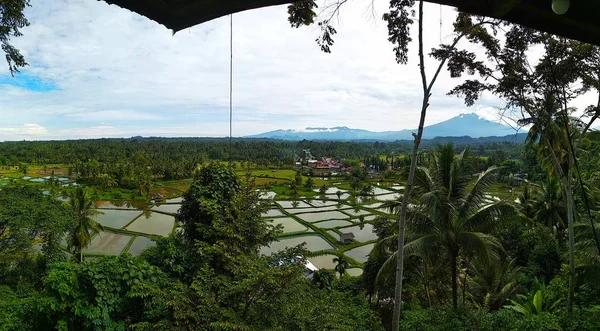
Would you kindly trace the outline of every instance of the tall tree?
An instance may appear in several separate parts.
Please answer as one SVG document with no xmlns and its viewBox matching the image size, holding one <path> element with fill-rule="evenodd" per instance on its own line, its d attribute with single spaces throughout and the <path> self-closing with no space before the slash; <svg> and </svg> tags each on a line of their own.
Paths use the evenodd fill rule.
<svg viewBox="0 0 600 331">
<path fill-rule="evenodd" d="M 335 271 L 339 273 L 341 279 L 343 277 L 346 270 L 349 266 L 349 264 L 347 260 L 342 256 L 340 257 L 336 257 L 332 259 L 333 263 L 335 263 L 336 264 L 334 268 Z"/>
<path fill-rule="evenodd" d="M 568 312 L 572 311 L 574 292 L 574 230 L 575 208 L 573 194 L 575 187 L 575 175 L 578 175 L 576 151 L 578 140 L 586 134 L 594 122 L 600 115 L 600 101 L 587 107 L 584 112 L 587 122 L 580 126 L 574 125 L 569 116 L 573 110 L 570 106 L 577 97 L 589 91 L 600 92 L 600 48 L 582 43 L 568 40 L 519 26 L 512 26 L 506 31 L 503 43 L 497 35 L 495 30 L 480 29 L 469 34 L 469 40 L 485 49 L 485 58 L 481 59 L 474 54 L 469 58 L 455 57 L 464 66 L 455 68 L 456 75 L 460 76 L 465 70 L 465 64 L 476 65 L 481 69 L 476 72 L 483 80 L 469 79 L 453 89 L 450 93 L 464 97 L 466 105 L 472 105 L 484 91 L 488 91 L 506 100 L 506 105 L 502 109 L 502 115 L 511 115 L 522 124 L 530 124 L 534 126 L 530 132 L 530 140 L 539 144 L 541 156 L 546 164 L 546 168 L 556 175 L 561 184 L 567 210 L 567 226 L 569 241 L 569 291 L 567 304 Z M 534 46 L 541 46 L 543 50 L 542 56 L 532 60 L 528 51 Z M 588 205 L 586 196 L 580 179 L 583 201 Z M 594 223 L 588 207 L 588 221 Z M 597 238 L 597 249 L 600 256 L 600 242 Z"/>
<path fill-rule="evenodd" d="M 420 118 L 417 134 L 413 133 L 414 141 L 409 173 L 406 182 L 398 224 L 398 247 L 396 269 L 396 287 L 394 301 L 394 310 L 392 328 L 397 330 L 401 314 L 404 254 L 403 250 L 407 211 L 417 165 L 417 157 L 423 133 L 423 129 L 427 111 L 433 87 L 441 70 L 447 62 L 451 72 L 451 76 L 455 76 L 452 68 L 458 66 L 473 72 L 479 69 L 476 65 L 472 65 L 465 68 L 464 61 L 456 61 L 456 59 L 470 54 L 458 51 L 457 46 L 458 42 L 470 32 L 475 31 L 486 25 L 497 26 L 499 21 L 480 17 L 476 22 L 462 20 L 460 14 L 454 26 L 459 28 L 451 43 L 440 45 L 439 49 L 434 49 L 430 55 L 439 61 L 437 68 L 433 76 L 428 81 L 425 68 L 423 37 L 424 16 L 423 9 L 423 0 L 419 0 L 418 13 L 418 34 L 419 64 L 423 95 Z M 394 49 L 398 63 L 406 63 L 408 58 L 408 45 L 411 40 L 409 27 L 414 22 L 408 15 L 415 2 L 414 0 L 391 0 L 390 5 L 390 13 L 383 17 L 388 23 L 389 40 L 395 45 Z"/>
<path fill-rule="evenodd" d="M 516 210 L 510 203 L 502 201 L 490 201 L 485 197 L 497 168 L 491 167 L 472 183 L 472 177 L 464 163 L 466 151 L 455 157 L 453 145 L 449 144 L 438 147 L 438 151 L 433 157 L 433 169 L 421 167 L 415 169 L 415 207 L 407 211 L 408 219 L 407 224 L 412 237 L 403 248 L 404 254 L 424 256 L 431 255 L 433 251 L 444 250 L 450 258 L 452 297 L 453 307 L 457 309 L 458 299 L 457 291 L 459 258 L 475 258 L 488 265 L 498 260 L 501 245 L 495 238 L 487 234 L 504 217 L 510 217 L 516 214 Z M 392 201 L 383 205 L 395 213 L 402 213 L 402 202 Z M 397 253 L 390 257 L 382 269 L 390 269 L 391 261 Z"/>
<path fill-rule="evenodd" d="M 69 246 L 74 248 L 79 258 L 79 263 L 83 263 L 83 249 L 87 248 L 91 241 L 93 234 L 102 230 L 103 229 L 102 225 L 95 221 L 93 216 L 103 213 L 94 207 L 94 203 L 91 199 L 87 189 L 79 185 L 69 196 L 70 200 L 69 203 L 75 219 L 75 227 L 72 229 L 69 240 Z"/>
<path fill-rule="evenodd" d="M 0 41 L 1 47 L 5 54 L 5 57 L 8 63 L 9 70 L 12 76 L 19 71 L 18 69 L 27 65 L 28 65 L 20 51 L 11 44 L 11 38 L 21 36 L 22 34 L 20 30 L 30 24 L 24 15 L 23 11 L 29 4 L 29 0 L 5 0 L 0 2 Z"/>
</svg>

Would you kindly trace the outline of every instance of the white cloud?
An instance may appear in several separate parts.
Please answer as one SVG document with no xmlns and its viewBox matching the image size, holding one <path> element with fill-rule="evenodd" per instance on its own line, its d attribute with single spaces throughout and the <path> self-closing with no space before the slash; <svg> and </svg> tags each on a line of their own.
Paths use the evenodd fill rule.
<svg viewBox="0 0 600 331">
<path fill-rule="evenodd" d="M 101 1 L 77 0 L 53 1 L 33 0 L 27 14 L 31 24 L 15 42 L 31 65 L 25 71 L 55 85 L 56 91 L 35 92 L 13 87 L 0 89 L 0 115 L 6 128 L 23 130 L 22 125 L 34 121 L 46 129 L 39 134 L 54 139 L 110 136 L 155 135 L 178 136 L 224 136 L 228 134 L 229 76 L 229 18 L 221 18 L 178 32 L 175 36 L 161 25 L 129 11 Z M 285 6 L 272 7 L 235 14 L 234 19 L 234 136 L 245 135 L 281 128 L 289 128 L 345 126 L 380 131 L 417 127 L 422 93 L 416 58 L 416 44 L 411 45 L 410 62 L 404 66 L 395 63 L 392 46 L 387 40 L 387 27 L 379 18 L 387 9 L 387 1 L 377 2 L 373 18 L 365 15 L 368 4 L 358 1 L 347 3 L 342 15 L 332 55 L 321 53 L 314 41 L 318 32 L 316 27 L 290 28 Z M 438 122 L 462 113 L 474 111 L 488 117 L 497 99 L 490 98 L 469 110 L 455 97 L 446 96 L 446 92 L 459 82 L 443 71 L 434 89 L 427 124 Z M 439 6 L 427 4 L 425 48 L 429 49 L 440 43 Z M 455 11 L 444 6 L 442 39 L 448 40 Z M 0 129 L 0 140 L 20 139 L 21 132 Z M 428 75 L 433 75 L 435 61 L 428 58 Z M 7 72 L 6 65 L 0 65 L 0 75 Z M 98 125 L 102 121 L 111 125 Z"/>
<path fill-rule="evenodd" d="M 36 123 L 27 123 L 20 127 L 0 127 L 0 134 L 4 134 L 9 135 L 16 137 L 21 136 L 21 140 L 24 137 L 30 137 L 43 136 L 47 134 L 48 132 L 46 128 Z"/>
</svg>

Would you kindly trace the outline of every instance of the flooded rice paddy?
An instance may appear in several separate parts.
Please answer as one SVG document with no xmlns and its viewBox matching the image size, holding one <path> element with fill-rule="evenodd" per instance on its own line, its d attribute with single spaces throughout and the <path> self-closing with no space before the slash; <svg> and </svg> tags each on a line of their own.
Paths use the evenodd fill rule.
<svg viewBox="0 0 600 331">
<path fill-rule="evenodd" d="M 346 226 L 354 225 L 351 222 L 343 220 L 329 220 L 331 221 L 327 221 L 315 223 L 316 226 L 323 229 L 330 228 Z"/>
<path fill-rule="evenodd" d="M 339 211 L 325 211 L 327 212 L 310 213 L 300 214 L 296 215 L 303 220 L 309 222 L 314 222 L 327 220 L 338 219 L 347 219 L 349 216 Z"/>
<path fill-rule="evenodd" d="M 287 247 L 291 248 L 303 243 L 306 243 L 305 248 L 310 251 L 331 250 L 336 249 L 330 243 L 321 237 L 317 235 L 305 235 L 307 236 L 302 236 L 290 238 L 283 238 L 270 244 L 270 246 L 261 248 L 261 254 L 269 254 L 275 252 L 281 251 Z"/>
<path fill-rule="evenodd" d="M 166 236 L 170 234 L 173 230 L 175 220 L 173 216 L 153 212 L 148 215 L 143 215 L 138 218 L 125 229 L 127 230 L 140 233 L 158 235 L 162 236 Z"/>
<path fill-rule="evenodd" d="M 261 215 L 264 217 L 277 217 L 284 216 L 284 215 L 280 210 L 276 209 L 272 209 L 268 211 L 265 213 Z"/>
<path fill-rule="evenodd" d="M 344 252 L 344 255 L 348 256 L 354 259 L 359 262 L 363 263 L 367 261 L 368 257 L 367 258 L 368 255 L 371 251 L 374 246 L 374 244 L 367 244 L 369 245 L 360 246 Z"/>
<path fill-rule="evenodd" d="M 275 225 L 280 224 L 283 226 L 283 233 L 304 232 L 310 230 L 305 226 L 300 223 L 296 220 L 292 218 L 288 217 L 283 217 L 281 218 L 276 218 L 272 219 L 272 223 Z"/>
<path fill-rule="evenodd" d="M 137 236 L 134 240 L 130 247 L 129 246 L 128 253 L 129 253 L 135 256 L 139 255 L 144 250 L 149 247 L 156 245 L 156 242 L 146 237 L 141 236 Z"/>
<path fill-rule="evenodd" d="M 90 244 L 88 248 L 84 249 L 84 253 L 91 254 L 117 255 L 121 253 L 132 238 L 131 236 L 108 232 L 102 231 L 95 235 Z"/>
<path fill-rule="evenodd" d="M 120 229 L 129 223 L 135 218 L 141 214 L 141 211 L 137 210 L 113 210 L 108 209 L 104 210 L 99 210 L 100 214 L 93 216 L 94 219 L 103 226 L 108 227 Z"/>
<path fill-rule="evenodd" d="M 159 211 L 173 214 L 177 213 L 181 205 L 177 204 L 160 204 L 162 205 L 157 205 L 151 208 L 151 210 L 155 210 Z"/>
</svg>

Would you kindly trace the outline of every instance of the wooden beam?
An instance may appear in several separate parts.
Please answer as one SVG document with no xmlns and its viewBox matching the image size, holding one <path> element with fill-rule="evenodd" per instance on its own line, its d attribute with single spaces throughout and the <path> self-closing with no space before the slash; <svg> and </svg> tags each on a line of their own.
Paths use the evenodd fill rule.
<svg viewBox="0 0 600 331">
<path fill-rule="evenodd" d="M 503 17 L 514 8 L 521 3 L 521 0 L 494 0 L 493 3 L 492 16 L 497 17 Z"/>
</svg>

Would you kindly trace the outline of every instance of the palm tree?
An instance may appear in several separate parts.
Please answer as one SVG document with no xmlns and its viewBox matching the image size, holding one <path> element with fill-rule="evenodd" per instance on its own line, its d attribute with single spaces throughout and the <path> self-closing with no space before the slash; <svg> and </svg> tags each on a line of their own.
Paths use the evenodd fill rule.
<svg viewBox="0 0 600 331">
<path fill-rule="evenodd" d="M 550 228 L 556 232 L 558 232 L 564 229 L 567 222 L 567 212 L 562 193 L 560 184 L 556 177 L 549 177 L 548 181 L 542 187 L 540 194 L 536 196 L 534 206 L 535 210 L 534 219 L 536 222 L 544 225 Z"/>
<path fill-rule="evenodd" d="M 334 277 L 335 279 L 335 274 L 332 270 L 326 269 L 319 269 L 319 270 L 314 271 L 312 280 L 313 284 L 317 285 L 320 289 L 330 289 L 333 283 Z"/>
<path fill-rule="evenodd" d="M 527 137 L 528 142 L 538 144 L 539 154 L 543 168 L 547 169 L 550 176 L 555 176 L 561 185 L 564 196 L 566 210 L 569 256 L 569 285 L 567 303 L 567 311 L 571 313 L 573 304 L 575 283 L 574 276 L 575 271 L 574 244 L 575 236 L 574 232 L 575 206 L 573 195 L 574 184 L 573 179 L 575 160 L 571 149 L 572 145 L 565 127 L 574 128 L 578 126 L 577 120 L 571 118 L 566 114 L 573 109 L 565 109 L 561 112 L 562 106 L 550 92 L 541 104 L 535 117 L 528 118 L 521 120 L 519 124 L 532 124 Z"/>
<path fill-rule="evenodd" d="M 340 274 L 340 278 L 343 277 L 344 274 L 346 269 L 348 269 L 349 265 L 348 261 L 342 256 L 338 257 L 333 258 L 332 262 L 337 264 L 336 265 L 334 268 L 334 270 Z"/>
<path fill-rule="evenodd" d="M 69 246 L 74 247 L 79 254 L 79 263 L 83 262 L 83 249 L 88 247 L 93 233 L 103 230 L 102 225 L 96 222 L 93 218 L 93 216 L 103 213 L 94 208 L 94 202 L 89 198 L 87 190 L 80 186 L 78 186 L 75 191 L 74 191 L 69 195 L 70 199 L 69 203 L 75 216 L 77 224 L 70 234 L 70 239 Z"/>
<path fill-rule="evenodd" d="M 520 267 L 515 267 L 515 259 L 509 260 L 505 259 L 500 263 L 494 264 L 490 267 L 477 268 L 476 276 L 468 279 L 468 284 L 470 291 L 474 296 L 475 302 L 488 310 L 493 311 L 500 309 L 504 304 L 508 300 L 519 291 L 518 277 L 520 271 Z"/>
<path fill-rule="evenodd" d="M 493 201 L 485 197 L 497 169 L 493 167 L 488 169 L 477 179 L 473 181 L 464 161 L 467 151 L 463 151 L 459 156 L 455 157 L 453 144 L 439 146 L 437 154 L 433 155 L 432 169 L 419 167 L 415 169 L 413 193 L 416 203 L 408 210 L 407 227 L 409 234 L 403 251 L 407 255 L 430 256 L 443 250 L 450 258 L 453 307 L 457 308 L 458 265 L 460 257 L 472 259 L 490 265 L 499 259 L 498 253 L 502 250 L 501 244 L 493 237 L 487 234 L 503 217 L 516 215 L 516 208 L 507 201 Z M 402 201 L 390 201 L 383 206 L 398 215 L 401 211 Z M 380 271 L 393 268 L 397 252 L 390 256 Z"/>
</svg>

